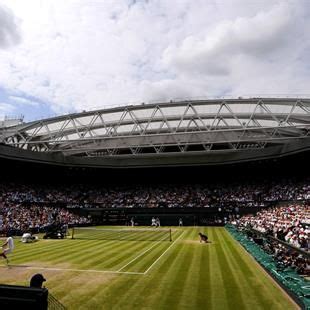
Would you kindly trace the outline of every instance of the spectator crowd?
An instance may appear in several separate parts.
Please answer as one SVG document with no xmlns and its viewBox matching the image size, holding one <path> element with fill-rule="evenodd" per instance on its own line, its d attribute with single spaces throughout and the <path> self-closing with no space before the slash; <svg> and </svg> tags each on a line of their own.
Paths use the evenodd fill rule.
<svg viewBox="0 0 310 310">
<path fill-rule="evenodd" d="M 274 257 L 278 261 L 279 267 L 285 268 L 290 267 L 294 268 L 298 273 L 306 276 L 310 276 L 310 263 L 309 258 L 306 257 L 277 241 L 276 239 L 283 241 L 295 247 L 303 250 L 309 253 L 310 247 L 310 206 L 309 201 L 305 203 L 299 204 L 295 203 L 263 210 L 254 215 L 250 215 L 244 216 L 239 219 L 233 221 L 232 224 L 236 225 L 239 229 L 253 233 L 253 231 L 257 231 L 266 235 L 276 238 L 264 243 L 263 248 L 266 252 Z"/>
<path fill-rule="evenodd" d="M 24 232 L 30 232 L 34 233 L 43 232 L 45 228 L 53 224 L 55 221 L 60 222 L 66 225 L 77 225 L 86 224 L 90 222 L 88 218 L 77 215 L 64 208 L 56 208 L 43 205 L 32 204 L 25 206 L 21 204 L 16 204 L 0 201 L 0 231 L 16 235 L 20 235 Z"/>
<path fill-rule="evenodd" d="M 310 180 L 295 181 L 289 180 L 283 180 L 279 182 L 259 182 L 210 184 L 156 185 L 106 186 L 90 184 L 63 184 L 59 185 L 49 184 L 0 183 L 0 225 L 4 229 L 16 229 L 22 231 L 29 229 L 34 230 L 39 230 L 55 221 L 55 212 L 64 224 L 70 225 L 89 224 L 91 219 L 78 215 L 73 212 L 75 208 L 115 208 L 119 207 L 128 208 L 190 208 L 195 207 L 201 208 L 224 207 L 228 206 L 237 207 L 266 206 L 273 202 L 284 201 L 305 201 L 310 200 Z M 294 234 L 285 236 L 293 242 L 301 242 L 302 240 L 295 241 Z"/>
<path fill-rule="evenodd" d="M 161 207 L 168 208 L 199 207 L 210 207 L 231 204 L 243 206 L 262 206 L 267 205 L 272 202 L 285 201 L 293 201 L 310 200 L 310 180 L 304 180 L 297 182 L 290 180 L 284 180 L 280 182 L 262 182 L 227 184 L 208 184 L 158 185 L 105 186 L 86 184 L 63 185 L 13 184 L 0 184 L 0 198 L 8 202 L 16 204 L 23 203 L 53 203 L 55 202 L 65 204 L 70 207 L 102 207 L 113 208 L 119 207 L 136 208 L 140 207 L 155 208 Z"/>
<path fill-rule="evenodd" d="M 248 227 L 260 232 L 265 233 L 285 242 L 289 243 L 296 247 L 309 250 L 310 246 L 310 206 L 309 202 L 304 204 L 293 204 L 282 206 L 260 211 L 255 215 L 247 215 L 234 222 L 236 224 L 240 227 Z"/>
</svg>

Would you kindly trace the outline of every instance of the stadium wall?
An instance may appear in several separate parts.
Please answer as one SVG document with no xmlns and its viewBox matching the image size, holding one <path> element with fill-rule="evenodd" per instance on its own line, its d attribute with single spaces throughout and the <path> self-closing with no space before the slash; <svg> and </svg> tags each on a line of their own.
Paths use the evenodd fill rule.
<svg viewBox="0 0 310 310">
<path fill-rule="evenodd" d="M 239 163 L 216 165 L 184 165 L 169 167 L 160 167 L 120 168 L 118 169 L 112 168 L 57 165 L 51 161 L 47 163 L 43 161 L 31 161 L 31 157 L 27 159 L 27 151 L 19 151 L 19 156 L 16 156 L 16 150 L 8 147 L 0 147 L 0 162 L 1 178 L 4 180 L 18 181 L 49 182 L 91 183 L 110 184 L 128 184 L 139 183 L 148 184 L 159 183 L 163 184 L 172 183 L 192 184 L 197 183 L 212 183 L 216 181 L 222 181 L 227 182 L 231 181 L 259 179 L 263 181 L 267 178 L 275 178 L 306 176 L 310 175 L 308 172 L 310 151 L 290 154 L 290 155 Z M 36 154 L 40 157 L 45 157 L 47 154 Z"/>
<path fill-rule="evenodd" d="M 211 226 L 209 225 L 223 226 L 225 222 L 225 217 L 227 221 L 230 215 L 237 215 L 241 216 L 247 214 L 253 214 L 267 207 L 251 207 L 229 208 L 221 207 L 199 208 L 179 207 L 177 208 L 108 208 L 94 209 L 94 208 L 75 210 L 73 211 L 85 216 L 90 215 L 95 225 L 131 225 L 130 219 L 133 218 L 135 223 L 139 226 L 150 226 L 152 217 L 159 218 L 162 226 L 179 226 L 179 218 L 182 218 L 184 226 Z"/>
</svg>

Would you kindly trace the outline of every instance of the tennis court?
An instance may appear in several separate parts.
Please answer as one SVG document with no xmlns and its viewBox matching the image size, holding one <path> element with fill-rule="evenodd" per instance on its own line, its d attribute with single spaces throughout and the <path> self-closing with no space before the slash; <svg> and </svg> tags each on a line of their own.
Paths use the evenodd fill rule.
<svg viewBox="0 0 310 310">
<path fill-rule="evenodd" d="M 227 232 L 224 228 L 186 228 L 172 228 L 172 241 L 124 240 L 105 240 L 91 236 L 79 239 L 49 240 L 40 240 L 33 244 L 23 244 L 16 241 L 16 248 L 11 258 L 11 267 L 7 268 L 1 260 L 1 283 L 26 285 L 32 274 L 38 272 L 43 273 L 47 280 L 46 285 L 54 296 L 70 309 L 216 309 L 297 309 L 296 305 L 285 294 Z M 211 244 L 199 244 L 198 232 L 208 233 Z"/>
<path fill-rule="evenodd" d="M 30 244 L 19 244 L 17 240 L 17 247 L 10 261 L 11 267 L 22 267 L 30 269 L 62 270 L 73 271 L 81 271 L 115 273 L 121 273 L 146 274 L 155 264 L 174 244 L 182 235 L 185 232 L 174 230 L 172 234 L 175 239 L 170 241 L 170 230 L 166 229 L 160 229 L 156 230 L 148 229 L 132 229 L 82 228 L 76 231 L 74 239 L 70 236 L 64 240 L 41 240 L 38 242 Z"/>
</svg>

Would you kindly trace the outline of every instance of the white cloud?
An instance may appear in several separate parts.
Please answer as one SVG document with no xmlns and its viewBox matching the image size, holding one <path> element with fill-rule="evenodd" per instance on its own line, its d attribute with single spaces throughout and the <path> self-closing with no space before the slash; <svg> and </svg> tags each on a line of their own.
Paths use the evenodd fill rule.
<svg viewBox="0 0 310 310">
<path fill-rule="evenodd" d="M 0 6 L 0 48 L 7 48 L 14 45 L 18 44 L 20 42 L 21 38 L 18 22 L 13 13 L 8 8 Z"/>
<path fill-rule="evenodd" d="M 253 57 L 259 60 L 265 61 L 271 56 L 276 54 L 278 50 L 290 42 L 290 40 L 287 35 L 289 33 L 293 23 L 293 19 L 286 6 L 276 7 L 267 13 L 263 12 L 249 18 L 238 18 L 233 21 L 225 21 L 219 24 L 202 39 L 197 36 L 191 36 L 184 39 L 180 46 L 169 46 L 164 53 L 163 60 L 167 67 L 173 66 L 179 72 L 186 72 L 191 75 L 196 72 L 203 74 L 218 75 L 225 75 L 230 73 L 236 57 L 241 56 Z"/>
<path fill-rule="evenodd" d="M 203 34 L 199 33 L 185 37 L 181 43 L 169 45 L 163 54 L 162 65 L 165 70 L 172 72 L 175 76 L 169 84 L 172 89 L 178 88 L 183 90 L 179 93 L 188 93 L 191 97 L 228 94 L 235 96 L 246 94 L 250 95 L 281 94 L 309 94 L 309 62 L 300 59 L 301 55 L 309 54 L 310 33 L 308 29 L 310 25 L 307 19 L 303 17 L 304 13 L 302 7 L 294 7 L 281 3 L 261 10 L 249 16 L 220 21 Z M 153 96 L 162 96 L 165 87 L 160 83 L 153 83 L 151 88 Z M 303 70 L 306 64 L 308 66 L 308 70 Z M 304 8 L 309 11 L 310 5 Z"/>
<path fill-rule="evenodd" d="M 230 0 L 210 1 L 199 0 L 165 1 L 94 1 L 12 0 L 7 4 L 20 22 L 23 38 L 20 44 L 0 52 L 0 87 L 19 96 L 25 95 L 47 103 L 57 113 L 123 103 L 168 100 L 175 98 L 196 97 L 229 94 L 237 95 L 274 93 L 281 94 L 307 93 L 309 83 L 310 23 L 307 16 L 310 11 L 309 2 L 259 1 Z"/>
<path fill-rule="evenodd" d="M 15 110 L 15 107 L 12 105 L 4 102 L 0 102 L 0 111 L 3 112 L 11 112 Z"/>
<path fill-rule="evenodd" d="M 12 105 L 5 102 L 0 102 L 0 120 L 4 119 L 6 117 L 4 116 L 11 115 L 13 111 L 14 113 L 15 111 L 15 107 Z"/>
<path fill-rule="evenodd" d="M 13 96 L 9 96 L 8 98 L 13 101 L 19 103 L 23 105 L 28 105 L 36 107 L 39 106 L 39 103 L 35 101 L 21 97 Z"/>
</svg>

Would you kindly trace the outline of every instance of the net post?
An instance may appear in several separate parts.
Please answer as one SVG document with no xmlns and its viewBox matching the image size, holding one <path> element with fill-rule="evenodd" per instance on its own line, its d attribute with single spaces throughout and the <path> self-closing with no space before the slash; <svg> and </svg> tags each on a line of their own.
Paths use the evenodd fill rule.
<svg viewBox="0 0 310 310">
<path fill-rule="evenodd" d="M 74 239 L 74 226 L 72 229 L 72 238 L 70 239 Z"/>
<path fill-rule="evenodd" d="M 171 227 L 170 230 L 170 243 L 172 240 L 172 236 Z"/>
</svg>

